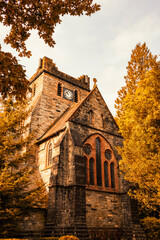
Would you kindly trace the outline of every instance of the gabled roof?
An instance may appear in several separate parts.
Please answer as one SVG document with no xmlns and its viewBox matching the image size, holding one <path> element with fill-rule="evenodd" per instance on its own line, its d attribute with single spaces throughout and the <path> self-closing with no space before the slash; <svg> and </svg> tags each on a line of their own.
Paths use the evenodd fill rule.
<svg viewBox="0 0 160 240">
<path fill-rule="evenodd" d="M 94 91 L 97 86 L 95 85 L 93 88 L 85 98 L 77 103 L 72 104 L 71 106 L 67 108 L 59 118 L 53 123 L 52 124 L 48 129 L 38 140 L 38 142 L 42 142 L 52 136 L 61 131 L 64 131 L 66 127 L 66 123 L 82 105 L 89 97 Z"/>
</svg>

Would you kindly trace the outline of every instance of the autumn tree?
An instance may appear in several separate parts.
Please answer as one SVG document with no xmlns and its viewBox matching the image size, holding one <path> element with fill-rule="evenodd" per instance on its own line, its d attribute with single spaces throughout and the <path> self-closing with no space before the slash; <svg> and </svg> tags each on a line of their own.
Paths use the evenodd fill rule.
<svg viewBox="0 0 160 240">
<path fill-rule="evenodd" d="M 120 168 L 124 175 L 125 179 L 131 183 L 132 187 L 129 192 L 131 196 L 138 200 L 146 218 L 142 220 L 147 229 L 151 230 L 152 226 L 155 225 L 157 230 L 149 236 L 153 239 L 159 239 L 160 220 L 159 216 L 160 200 L 160 124 L 160 69 L 159 62 L 155 60 L 157 56 L 153 56 L 144 43 L 141 47 L 139 43 L 132 52 L 131 59 L 127 68 L 126 85 L 119 93 L 119 96 L 116 102 L 116 106 L 118 110 L 117 115 L 117 120 L 121 133 L 124 138 L 124 142 L 123 147 L 119 149 L 122 159 L 120 162 Z M 150 225 L 151 221 L 153 225 Z"/>
<path fill-rule="evenodd" d="M 93 5 L 93 0 L 57 0 L 59 1 L 51 0 L 36 0 L 32 1 L 20 0 L 0 0 L 0 22 L 5 26 L 10 27 L 10 33 L 5 37 L 4 42 L 11 45 L 11 47 L 15 49 L 19 52 L 19 56 L 24 57 L 24 56 L 31 57 L 31 51 L 26 49 L 26 41 L 30 36 L 33 29 L 37 30 L 39 35 L 44 41 L 47 44 L 51 47 L 54 47 L 55 42 L 52 36 L 54 32 L 56 25 L 61 23 L 63 16 L 68 14 L 72 16 L 80 16 L 84 14 L 89 16 L 94 13 L 100 9 L 100 5 L 94 3 Z M 26 78 L 25 71 L 15 58 L 11 53 L 5 53 L 0 47 L 0 92 L 4 98 L 9 94 L 15 95 L 17 99 L 21 99 L 25 97 L 25 93 L 27 90 L 27 85 L 28 83 Z"/>
<path fill-rule="evenodd" d="M 115 107 L 117 110 L 117 118 L 119 118 L 122 114 L 123 116 L 123 109 L 125 112 L 124 105 L 124 100 L 127 94 L 134 94 L 136 87 L 137 89 L 137 84 L 140 80 L 144 78 L 146 71 L 150 70 L 154 65 L 156 62 L 157 56 L 153 56 L 152 54 L 146 45 L 146 43 L 142 44 L 142 46 L 139 42 L 134 49 L 132 51 L 131 58 L 126 69 L 127 69 L 127 74 L 125 77 L 124 76 L 126 85 L 119 90 L 118 92 L 118 96 L 115 102 Z"/>
<path fill-rule="evenodd" d="M 36 174 L 36 168 L 34 156 L 34 149 L 33 134 L 28 134 L 28 124 L 25 123 L 29 112 L 25 110 L 27 104 L 16 101 L 16 102 L 10 99 L 7 99 L 1 103 L 0 124 L 0 227 L 0 236 L 3 236 L 15 234 L 15 230 L 18 222 L 27 214 L 30 208 L 39 207 L 45 206 L 46 202 L 46 198 L 45 189 L 43 185 L 38 178 Z"/>
</svg>

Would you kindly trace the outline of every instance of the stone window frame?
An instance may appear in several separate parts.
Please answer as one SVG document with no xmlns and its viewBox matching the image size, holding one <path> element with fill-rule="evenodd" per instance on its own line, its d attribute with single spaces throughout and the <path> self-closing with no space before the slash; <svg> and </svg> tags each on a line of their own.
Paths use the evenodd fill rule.
<svg viewBox="0 0 160 240">
<path fill-rule="evenodd" d="M 118 191 L 118 165 L 112 148 L 110 144 L 102 135 L 98 134 L 94 134 L 90 136 L 85 140 L 84 145 L 86 144 L 90 144 L 92 148 L 92 152 L 88 155 L 84 153 L 84 158 L 86 162 L 86 183 L 87 187 L 93 189 L 97 189 L 107 191 L 114 191 L 112 192 Z M 102 182 L 101 186 L 98 186 L 97 183 L 97 173 L 96 158 L 95 139 L 98 138 L 99 138 L 101 142 L 101 170 Z M 90 173 L 89 162 L 91 158 L 94 160 L 93 168 L 94 170 L 94 185 L 91 185 L 90 182 Z M 105 150 L 108 149 L 111 151 L 111 158 L 109 161 L 105 156 Z M 108 167 L 107 176 L 105 173 L 105 162 L 107 162 Z M 108 181 L 108 186 L 106 186 L 106 182 Z M 106 176 L 109 179 L 105 179 L 105 174 Z M 112 167 L 112 172 L 111 169 L 111 165 Z M 114 170 L 114 175 L 113 173 Z"/>
<path fill-rule="evenodd" d="M 50 140 L 48 144 L 47 143 L 46 154 L 46 167 L 51 166 L 53 163 L 53 144 Z M 49 147 L 52 146 L 51 148 Z M 51 158 L 50 156 L 51 154 Z"/>
<path fill-rule="evenodd" d="M 36 94 L 36 82 L 33 86 L 33 98 Z"/>
<path fill-rule="evenodd" d="M 63 89 L 63 84 L 60 82 L 58 82 L 57 85 L 57 96 L 62 97 Z"/>
<path fill-rule="evenodd" d="M 94 123 L 94 115 L 93 110 L 89 110 L 88 115 L 89 113 L 89 123 L 92 124 Z"/>
<path fill-rule="evenodd" d="M 102 113 L 101 116 L 101 127 L 104 128 L 104 117 Z"/>
</svg>

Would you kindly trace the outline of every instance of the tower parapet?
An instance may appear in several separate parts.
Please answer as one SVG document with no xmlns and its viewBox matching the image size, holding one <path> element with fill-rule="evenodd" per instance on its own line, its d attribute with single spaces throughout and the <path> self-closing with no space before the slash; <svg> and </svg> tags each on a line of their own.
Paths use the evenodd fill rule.
<svg viewBox="0 0 160 240">
<path fill-rule="evenodd" d="M 35 80 L 44 72 L 45 72 L 51 75 L 67 82 L 69 82 L 77 86 L 87 90 L 90 90 L 90 77 L 89 79 L 88 75 L 82 75 L 81 77 L 77 78 L 75 78 L 58 70 L 55 63 L 52 60 L 52 59 L 45 57 L 42 58 L 44 59 L 40 59 L 39 64 L 39 66 L 36 73 L 31 77 L 29 81 L 31 83 Z"/>
</svg>

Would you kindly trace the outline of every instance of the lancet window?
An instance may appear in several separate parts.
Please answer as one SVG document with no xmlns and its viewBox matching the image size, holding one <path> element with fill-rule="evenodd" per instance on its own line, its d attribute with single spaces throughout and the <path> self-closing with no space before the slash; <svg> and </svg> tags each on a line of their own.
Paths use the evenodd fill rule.
<svg viewBox="0 0 160 240">
<path fill-rule="evenodd" d="M 58 83 L 57 91 L 57 95 L 60 96 L 62 95 L 62 87 L 61 83 Z"/>
<path fill-rule="evenodd" d="M 76 89 L 74 93 L 74 98 L 75 102 L 78 102 L 78 91 Z"/>
<path fill-rule="evenodd" d="M 48 146 L 48 151 L 47 162 L 47 166 L 51 165 L 52 163 L 52 144 L 51 142 Z"/>
</svg>

